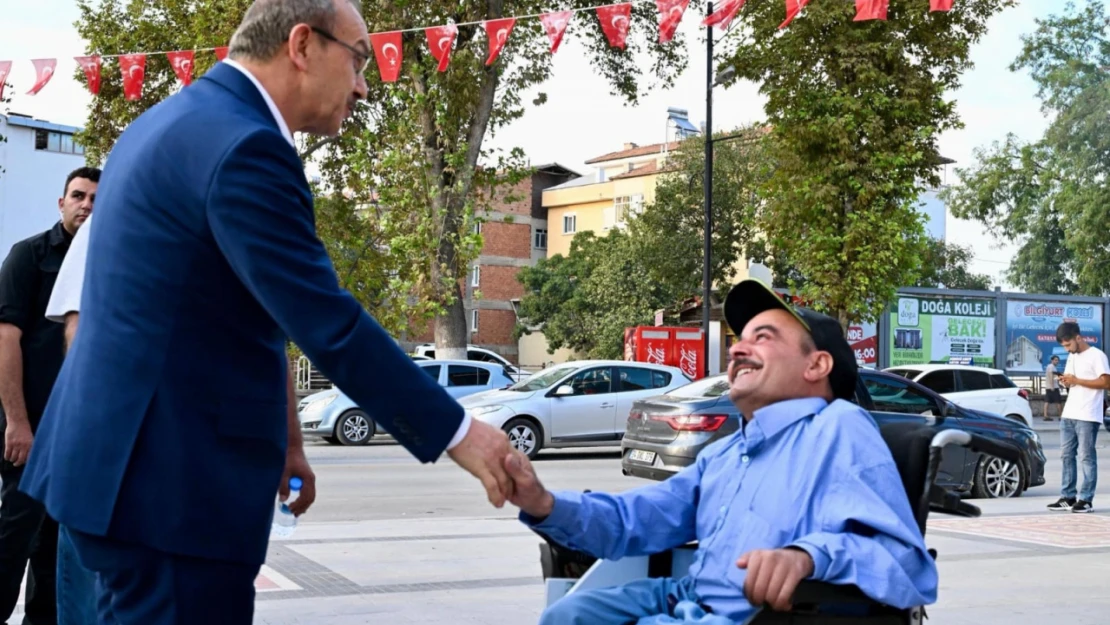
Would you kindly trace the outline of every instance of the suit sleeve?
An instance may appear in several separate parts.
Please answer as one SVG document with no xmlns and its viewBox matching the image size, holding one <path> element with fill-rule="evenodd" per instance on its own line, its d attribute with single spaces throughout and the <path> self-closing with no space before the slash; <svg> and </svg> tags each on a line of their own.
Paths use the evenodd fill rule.
<svg viewBox="0 0 1110 625">
<path fill-rule="evenodd" d="M 247 136 L 226 153 L 209 187 L 206 210 L 213 237 L 236 275 L 288 336 L 327 377 L 421 462 L 433 462 L 447 447 L 463 420 L 463 408 L 432 379 L 420 370 L 389 335 L 340 284 L 325 248 L 316 235 L 312 199 L 304 180 L 303 165 L 286 141 L 273 131 L 259 131 Z"/>
</svg>

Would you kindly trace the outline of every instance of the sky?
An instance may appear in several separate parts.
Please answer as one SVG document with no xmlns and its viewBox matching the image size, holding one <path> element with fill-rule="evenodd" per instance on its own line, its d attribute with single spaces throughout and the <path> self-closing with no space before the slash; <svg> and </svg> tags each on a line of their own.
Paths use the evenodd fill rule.
<svg viewBox="0 0 1110 625">
<path fill-rule="evenodd" d="M 487 141 L 496 148 L 522 147 L 533 164 L 556 162 L 580 173 L 590 173 L 585 160 L 619 149 L 627 142 L 642 144 L 663 142 L 667 107 L 686 108 L 695 126 L 705 119 L 705 52 L 697 34 L 700 25 L 691 10 L 681 24 L 691 58 L 688 69 L 670 89 L 653 91 L 632 108 L 610 93 L 608 84 L 593 72 L 583 48 L 569 32 L 555 57 L 553 78 L 541 88 L 550 98 L 543 106 L 531 108 L 522 118 Z M 1007 67 L 1021 50 L 1021 35 L 1034 30 L 1036 18 L 1061 10 L 1066 0 L 1019 0 L 1019 5 L 995 16 L 988 24 L 988 33 L 972 50 L 973 69 L 964 74 L 961 87 L 948 96 L 955 101 L 965 128 L 946 132 L 940 138 L 941 153 L 957 162 L 956 167 L 972 165 L 974 148 L 985 147 L 1011 133 L 1025 140 L 1036 140 L 1048 125 L 1035 96 L 1035 85 L 1026 73 L 1012 73 Z M 4 32 L 0 40 L 0 60 L 14 60 L 11 79 L 23 87 L 14 96 L 9 110 L 58 123 L 82 126 L 91 96 L 82 83 L 72 79 L 73 57 L 84 55 L 84 43 L 73 27 L 79 16 L 75 0 L 0 0 L 4 5 Z M 1012 245 L 994 240 L 979 223 L 956 220 L 950 214 L 945 225 L 949 242 L 974 246 L 973 271 L 994 276 L 996 284 L 1009 288 L 1000 275 L 1017 249 Z M 714 90 L 714 128 L 724 129 L 765 119 L 762 97 L 753 83 L 742 83 Z M 36 96 L 25 95 L 26 87 L 34 81 L 30 58 L 59 58 L 57 76 Z M 950 182 L 956 181 L 951 165 L 947 173 Z"/>
</svg>

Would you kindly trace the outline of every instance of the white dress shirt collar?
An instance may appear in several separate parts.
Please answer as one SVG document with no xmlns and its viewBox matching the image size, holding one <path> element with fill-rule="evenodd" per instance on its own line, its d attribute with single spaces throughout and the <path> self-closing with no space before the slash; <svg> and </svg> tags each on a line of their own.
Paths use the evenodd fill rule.
<svg viewBox="0 0 1110 625">
<path fill-rule="evenodd" d="M 282 134 L 289 143 L 295 147 L 294 139 L 290 130 L 287 124 L 272 98 L 256 77 L 248 70 L 239 63 L 229 58 L 225 58 L 222 62 L 227 64 L 235 68 L 247 76 L 260 92 L 269 109 L 276 121 Z"/>
</svg>

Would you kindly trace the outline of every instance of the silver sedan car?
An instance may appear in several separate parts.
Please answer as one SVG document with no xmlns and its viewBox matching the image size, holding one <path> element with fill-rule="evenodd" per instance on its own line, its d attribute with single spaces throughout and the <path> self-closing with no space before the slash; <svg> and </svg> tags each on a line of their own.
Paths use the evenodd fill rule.
<svg viewBox="0 0 1110 625">
<path fill-rule="evenodd" d="M 379 432 L 376 424 L 370 416 L 336 387 L 304 397 L 298 405 L 298 411 L 302 434 L 306 437 L 322 438 L 331 444 L 354 445 L 365 445 Z M 513 384 L 514 380 L 501 364 L 484 362 L 444 360 L 421 360 L 414 363 L 435 379 L 449 394 L 457 399 L 480 392 L 505 388 Z"/>
</svg>

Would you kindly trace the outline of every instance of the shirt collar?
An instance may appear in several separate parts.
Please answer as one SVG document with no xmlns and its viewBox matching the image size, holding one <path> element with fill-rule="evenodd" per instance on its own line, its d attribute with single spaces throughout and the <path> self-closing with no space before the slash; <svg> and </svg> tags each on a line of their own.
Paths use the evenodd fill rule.
<svg viewBox="0 0 1110 625">
<path fill-rule="evenodd" d="M 261 94 L 271 113 L 275 119 L 282 134 L 289 143 L 295 147 L 294 139 L 290 130 L 287 124 L 272 98 L 257 78 L 252 73 L 239 63 L 229 58 L 225 58 L 222 62 L 233 67 L 243 73 L 254 84 Z"/>
<path fill-rule="evenodd" d="M 810 397 L 780 401 L 755 411 L 753 419 L 745 426 L 749 427 L 754 426 L 762 433 L 764 439 L 769 439 L 803 418 L 822 412 L 829 404 L 825 399 L 818 397 Z"/>
<path fill-rule="evenodd" d="M 51 229 L 48 236 L 48 242 L 51 247 L 56 247 L 67 244 L 71 241 L 73 237 L 64 227 L 63 223 L 59 220 Z"/>
</svg>

